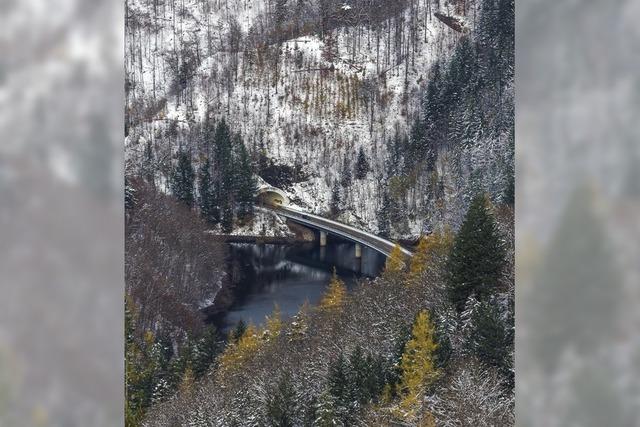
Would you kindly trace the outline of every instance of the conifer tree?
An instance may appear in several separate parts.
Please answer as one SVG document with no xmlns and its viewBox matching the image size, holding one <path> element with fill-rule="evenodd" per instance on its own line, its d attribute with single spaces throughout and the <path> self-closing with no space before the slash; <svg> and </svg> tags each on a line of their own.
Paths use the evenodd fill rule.
<svg viewBox="0 0 640 427">
<path fill-rule="evenodd" d="M 286 373 L 279 380 L 275 388 L 270 394 L 266 403 L 266 425 L 273 427 L 294 427 L 296 424 L 296 397 L 295 390 L 289 377 Z"/>
<path fill-rule="evenodd" d="M 238 339 L 237 343 L 231 343 L 220 356 L 218 374 L 223 376 L 230 372 L 241 369 L 244 362 L 255 354 L 261 343 L 257 330 L 253 325 L 249 325 L 243 335 Z"/>
<path fill-rule="evenodd" d="M 308 322 L 310 309 L 310 305 L 307 299 L 296 315 L 293 316 L 290 326 L 288 330 L 288 334 L 292 339 L 296 339 L 303 338 L 307 333 L 309 327 Z"/>
<path fill-rule="evenodd" d="M 221 215 L 221 222 L 222 228 L 225 233 L 230 233 L 233 229 L 233 223 L 234 219 L 233 208 L 230 200 L 222 200 Z"/>
<path fill-rule="evenodd" d="M 501 318 L 501 314 L 499 309 L 495 303 L 487 302 L 482 302 L 474 312 L 472 321 L 473 327 L 469 342 L 470 350 L 481 360 L 491 366 L 495 366 L 508 375 L 512 364 L 509 359 L 510 349 L 513 344 L 513 337 L 506 325 Z"/>
<path fill-rule="evenodd" d="M 342 187 L 346 189 L 350 187 L 352 183 L 352 179 L 351 164 L 348 158 L 348 157 L 345 156 L 342 173 L 341 179 L 341 183 Z"/>
<path fill-rule="evenodd" d="M 198 183 L 200 195 L 199 203 L 201 212 L 204 219 L 212 224 L 217 224 L 220 220 L 220 214 L 218 206 L 217 194 L 211 176 L 211 164 L 208 158 L 201 165 L 198 176 Z"/>
<path fill-rule="evenodd" d="M 240 338 L 244 335 L 247 329 L 247 324 L 243 321 L 245 320 L 240 319 L 230 335 L 230 338 L 232 342 L 237 343 Z"/>
<path fill-rule="evenodd" d="M 328 388 L 332 398 L 334 413 L 342 425 L 349 425 L 352 416 L 353 408 L 353 403 L 354 397 L 352 391 L 354 385 L 350 383 L 349 366 L 343 354 L 341 352 L 339 357 L 332 362 L 329 367 L 328 378 Z"/>
<path fill-rule="evenodd" d="M 220 187 L 220 194 L 226 197 L 233 195 L 235 176 L 233 157 L 233 141 L 230 129 L 225 120 L 223 119 L 217 125 L 214 137 L 214 154 L 215 161 L 214 165 Z"/>
<path fill-rule="evenodd" d="M 236 184 L 239 213 L 240 217 L 245 218 L 253 213 L 254 199 L 257 189 L 257 185 L 254 177 L 252 164 L 244 143 L 239 140 L 238 149 L 238 156 L 237 179 Z"/>
<path fill-rule="evenodd" d="M 174 169 L 171 182 L 172 192 L 175 197 L 189 207 L 192 207 L 194 202 L 194 185 L 195 175 L 189 153 L 184 150 L 180 150 L 178 154 L 178 161 Z"/>
<path fill-rule="evenodd" d="M 424 309 L 417 316 L 413 326 L 411 338 L 406 344 L 401 361 L 401 368 L 402 374 L 399 388 L 402 396 L 400 407 L 408 416 L 412 416 L 415 412 L 419 405 L 419 399 L 429 385 L 437 379 L 438 374 L 435 364 L 435 353 L 438 346 L 435 340 L 435 329 L 428 312 Z"/>
<path fill-rule="evenodd" d="M 369 162 L 365 153 L 363 147 L 360 147 L 357 160 L 356 167 L 356 171 L 355 175 L 358 180 L 361 180 L 365 178 L 370 170 Z"/>
<path fill-rule="evenodd" d="M 406 266 L 405 261 L 405 256 L 398 244 L 396 244 L 393 249 L 388 258 L 386 262 L 385 271 L 385 275 L 402 273 Z"/>
<path fill-rule="evenodd" d="M 386 190 L 383 195 L 383 199 L 382 204 L 378 213 L 378 218 L 377 218 L 379 234 L 381 237 L 388 238 L 390 237 L 390 200 L 389 196 Z"/>
<path fill-rule="evenodd" d="M 283 326 L 283 322 L 282 318 L 281 311 L 278 305 L 276 304 L 273 311 L 271 315 L 267 317 L 266 321 L 265 332 L 269 339 L 273 339 L 277 338 L 280 334 L 282 330 Z"/>
<path fill-rule="evenodd" d="M 326 389 L 320 396 L 316 405 L 315 412 L 316 418 L 314 422 L 314 427 L 334 427 L 339 425 L 339 418 L 336 412 L 334 399 L 330 392 Z"/>
<path fill-rule="evenodd" d="M 218 339 L 218 334 L 215 327 L 212 326 L 207 328 L 203 335 L 195 344 L 193 348 L 192 365 L 194 373 L 196 378 L 203 376 L 215 360 L 222 350 L 222 345 Z"/>
<path fill-rule="evenodd" d="M 451 250 L 453 243 L 453 235 L 448 228 L 443 232 L 436 232 L 428 236 L 424 235 L 420 237 L 419 243 L 410 263 L 409 275 L 412 281 L 418 280 L 429 267 L 434 267 L 445 260 L 448 256 Z"/>
<path fill-rule="evenodd" d="M 463 308 L 466 300 L 471 294 L 475 294 L 480 300 L 491 294 L 499 284 L 505 262 L 505 252 L 494 217 L 489 208 L 489 201 L 483 193 L 473 199 L 461 228 L 455 239 L 448 264 L 449 286 L 450 296 L 453 303 L 460 312 Z"/>
<path fill-rule="evenodd" d="M 345 301 L 347 296 L 347 289 L 345 283 L 337 276 L 337 272 L 334 266 L 332 278 L 326 291 L 320 302 L 320 308 L 327 311 L 337 311 Z"/>
<path fill-rule="evenodd" d="M 195 381 L 195 376 L 191 364 L 189 363 L 186 368 L 182 379 L 179 387 L 179 391 L 182 396 L 189 396 L 192 392 L 194 387 Z"/>
<path fill-rule="evenodd" d="M 349 358 L 349 383 L 352 389 L 351 396 L 355 402 L 364 403 L 369 400 L 371 391 L 368 386 L 369 376 L 374 374 L 372 367 L 368 362 L 372 361 L 364 356 L 361 346 L 357 346 Z"/>
<path fill-rule="evenodd" d="M 330 204 L 330 209 L 331 215 L 336 216 L 340 213 L 340 207 L 342 200 L 341 201 L 340 187 L 337 181 L 335 181 L 333 186 L 331 199 Z"/>
</svg>

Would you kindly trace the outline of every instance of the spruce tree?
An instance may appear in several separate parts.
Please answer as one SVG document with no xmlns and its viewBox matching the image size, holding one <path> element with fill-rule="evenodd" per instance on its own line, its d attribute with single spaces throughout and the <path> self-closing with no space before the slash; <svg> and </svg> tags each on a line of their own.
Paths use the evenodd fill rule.
<svg viewBox="0 0 640 427">
<path fill-rule="evenodd" d="M 244 143 L 241 140 L 238 145 L 238 154 L 237 177 L 236 184 L 237 200 L 239 212 L 239 216 L 243 218 L 250 216 L 253 212 L 255 194 L 257 190 L 257 185 L 254 177 L 252 164 Z"/>
<path fill-rule="evenodd" d="M 220 184 L 220 194 L 225 198 L 231 196 L 233 192 L 235 175 L 234 171 L 232 141 L 232 137 L 231 132 L 224 118 L 217 125 L 214 138 L 215 168 L 218 177 L 216 177 Z"/>
<path fill-rule="evenodd" d="M 266 425 L 273 427 L 294 427 L 296 424 L 296 396 L 294 387 L 288 375 L 284 375 L 278 382 L 275 388 L 270 394 L 266 402 Z"/>
<path fill-rule="evenodd" d="M 378 233 L 381 237 L 388 238 L 390 237 L 390 206 L 390 199 L 387 191 L 385 191 L 383 195 L 383 199 L 382 204 L 378 212 L 378 216 L 377 220 L 378 224 Z"/>
<path fill-rule="evenodd" d="M 339 418 L 335 408 L 334 398 L 328 390 L 325 390 L 320 396 L 316 404 L 315 413 L 314 427 L 334 427 L 339 425 Z"/>
<path fill-rule="evenodd" d="M 487 302 L 482 302 L 474 313 L 472 321 L 473 325 L 469 345 L 471 351 L 481 360 L 491 366 L 495 366 L 508 375 L 512 363 L 509 358 L 511 349 L 513 345 L 513 336 L 510 332 L 510 328 L 503 322 L 499 308 L 495 303 Z"/>
<path fill-rule="evenodd" d="M 352 179 L 351 164 L 348 158 L 348 157 L 345 156 L 341 178 L 341 183 L 342 187 L 346 189 L 350 187 L 352 183 Z"/>
<path fill-rule="evenodd" d="M 333 400 L 335 414 L 343 425 L 349 425 L 352 416 L 353 406 L 352 384 L 350 383 L 349 366 L 342 352 L 338 358 L 331 363 L 329 367 L 328 378 L 328 388 Z"/>
<path fill-rule="evenodd" d="M 370 399 L 370 391 L 368 388 L 368 375 L 372 370 L 360 346 L 357 346 L 349 358 L 349 383 L 351 387 L 351 396 L 355 402 L 364 403 Z"/>
<path fill-rule="evenodd" d="M 220 220 L 220 214 L 218 206 L 217 193 L 211 177 L 211 164 L 208 158 L 206 159 L 201 166 L 198 174 L 199 202 L 201 213 L 204 219 L 212 224 L 217 224 Z"/>
<path fill-rule="evenodd" d="M 218 334 L 215 327 L 211 326 L 206 329 L 206 330 L 200 338 L 195 344 L 193 349 L 192 364 L 194 373 L 197 379 L 198 378 L 204 375 L 215 360 L 218 354 L 220 354 L 223 348 L 221 343 L 218 339 Z"/>
<path fill-rule="evenodd" d="M 230 335 L 230 338 L 232 342 L 237 343 L 240 338 L 244 335 L 247 329 L 247 324 L 243 321 L 245 320 L 240 319 L 233 330 Z"/>
<path fill-rule="evenodd" d="M 331 199 L 330 204 L 330 212 L 332 216 L 337 216 L 340 212 L 341 199 L 340 188 L 337 181 L 335 181 L 333 186 Z"/>
<path fill-rule="evenodd" d="M 365 179 L 370 169 L 369 163 L 365 153 L 363 147 L 360 147 L 357 160 L 356 167 L 356 171 L 355 175 L 358 180 Z"/>
<path fill-rule="evenodd" d="M 475 294 L 479 300 L 491 294 L 499 284 L 505 263 L 505 252 L 494 217 L 490 210 L 488 198 L 483 194 L 479 194 L 473 199 L 461 228 L 455 239 L 448 264 L 449 291 L 451 300 L 459 312 L 464 308 L 465 302 L 470 295 Z"/>
<path fill-rule="evenodd" d="M 221 222 L 222 228 L 225 233 L 230 233 L 233 229 L 234 216 L 232 204 L 230 200 L 226 199 L 222 201 L 221 212 Z"/>
<path fill-rule="evenodd" d="M 194 202 L 194 187 L 195 175 L 189 153 L 184 150 L 180 150 L 178 154 L 178 161 L 174 169 L 171 182 L 172 192 L 175 197 L 189 207 L 192 207 Z"/>
</svg>

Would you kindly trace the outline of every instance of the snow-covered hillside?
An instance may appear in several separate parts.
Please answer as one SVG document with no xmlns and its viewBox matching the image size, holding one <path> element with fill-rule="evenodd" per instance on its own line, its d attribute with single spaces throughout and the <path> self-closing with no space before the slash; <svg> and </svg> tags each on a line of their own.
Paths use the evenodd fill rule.
<svg viewBox="0 0 640 427">
<path fill-rule="evenodd" d="M 377 8 L 371 9 L 376 2 L 348 1 L 333 4 L 334 20 L 341 22 L 319 32 L 310 24 L 321 12 L 323 1 L 177 0 L 128 0 L 126 61 L 127 75 L 127 169 L 138 172 L 151 162 L 156 183 L 163 186 L 171 169 L 171 162 L 179 145 L 196 151 L 203 145 L 202 124 L 207 117 L 216 120 L 224 118 L 240 134 L 254 159 L 263 154 L 276 164 L 297 167 L 302 173 L 286 189 L 298 205 L 318 214 L 328 212 L 334 188 L 340 187 L 340 219 L 373 231 L 378 231 L 378 214 L 388 183 L 389 141 L 408 133 L 413 121 L 420 115 L 422 95 L 428 82 L 430 68 L 435 61 L 448 58 L 462 34 L 447 26 L 434 16 L 437 7 L 428 0 L 378 2 Z M 443 155 L 437 166 L 449 200 L 459 198 L 458 177 Z M 433 200 L 424 195 L 428 186 L 419 179 L 406 197 L 406 204 L 414 212 L 424 212 Z M 364 152 L 371 168 L 365 176 L 341 186 L 344 170 L 353 170 L 360 149 Z M 391 230 L 395 235 L 419 233 L 424 226 L 425 216 L 410 214 L 402 228 Z M 471 28 L 475 24 L 475 13 L 472 6 L 463 6 L 461 19 Z M 458 2 L 440 2 L 440 12 L 454 14 Z"/>
</svg>

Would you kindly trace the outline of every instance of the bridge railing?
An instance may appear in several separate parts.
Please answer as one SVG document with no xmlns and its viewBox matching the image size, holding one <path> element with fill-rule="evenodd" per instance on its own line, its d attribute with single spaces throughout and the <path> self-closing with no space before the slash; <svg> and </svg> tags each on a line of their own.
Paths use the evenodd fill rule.
<svg viewBox="0 0 640 427">
<path fill-rule="evenodd" d="M 268 207 L 272 210 L 297 221 L 359 243 L 378 251 L 388 256 L 394 248 L 395 243 L 370 233 L 359 230 L 351 226 L 302 211 L 294 210 L 290 208 L 276 207 Z M 407 256 L 413 256 L 411 252 L 401 247 L 402 252 Z"/>
</svg>

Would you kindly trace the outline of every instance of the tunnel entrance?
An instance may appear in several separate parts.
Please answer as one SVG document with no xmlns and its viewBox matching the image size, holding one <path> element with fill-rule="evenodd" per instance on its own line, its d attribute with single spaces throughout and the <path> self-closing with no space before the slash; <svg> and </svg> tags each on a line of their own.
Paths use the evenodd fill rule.
<svg viewBox="0 0 640 427">
<path fill-rule="evenodd" d="M 288 206 L 290 202 L 288 197 L 283 193 L 273 188 L 266 188 L 259 191 L 256 197 L 257 203 L 276 207 L 283 206 Z"/>
</svg>

